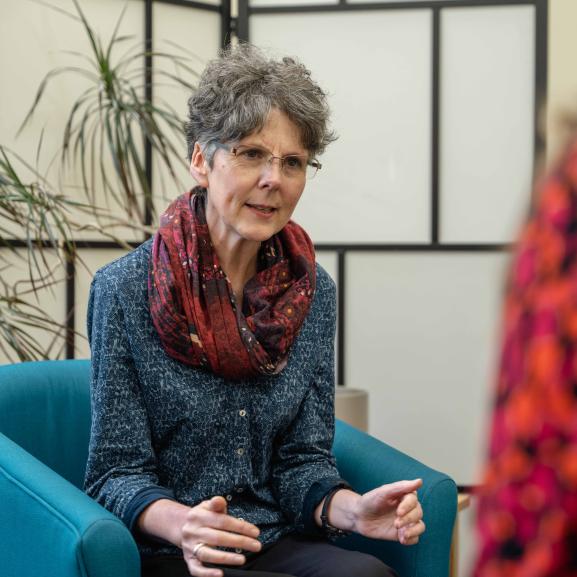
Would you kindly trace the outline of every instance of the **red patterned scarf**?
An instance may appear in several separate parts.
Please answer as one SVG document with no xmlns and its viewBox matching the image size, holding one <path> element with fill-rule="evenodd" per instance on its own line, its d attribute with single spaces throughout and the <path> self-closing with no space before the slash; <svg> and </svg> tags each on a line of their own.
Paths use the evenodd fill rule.
<svg viewBox="0 0 577 577">
<path fill-rule="evenodd" d="M 520 237 L 510 272 L 504 311 L 504 340 L 495 398 L 489 454 L 479 498 L 478 530 L 479 554 L 474 577 L 575 577 L 577 573 L 577 140 L 553 172 L 539 188 L 538 201 Z"/>
<path fill-rule="evenodd" d="M 258 258 L 258 272 L 245 286 L 243 304 L 237 307 L 231 285 L 221 267 L 211 242 L 205 215 L 205 190 L 198 188 L 175 199 L 161 217 L 161 223 L 153 241 L 148 286 L 150 313 L 164 349 L 169 356 L 191 366 L 205 367 L 217 375 L 233 380 L 264 374 L 276 374 L 284 368 L 289 350 L 310 308 L 316 284 L 315 254 L 311 240 L 302 228 L 291 221 L 276 235 L 262 243 Z"/>
</svg>

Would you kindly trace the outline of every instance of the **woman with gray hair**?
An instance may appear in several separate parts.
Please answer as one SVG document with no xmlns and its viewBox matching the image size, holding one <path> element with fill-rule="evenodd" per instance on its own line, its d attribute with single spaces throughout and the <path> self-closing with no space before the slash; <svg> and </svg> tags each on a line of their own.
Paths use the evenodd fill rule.
<svg viewBox="0 0 577 577">
<path fill-rule="evenodd" d="M 327 99 L 306 68 L 293 59 L 270 60 L 255 48 L 246 45 L 226 51 L 207 67 L 190 102 L 187 130 L 190 171 L 199 186 L 176 199 L 162 216 L 158 233 L 136 250 L 99 270 L 92 283 L 88 319 L 92 356 L 92 427 L 85 491 L 128 524 L 141 550 L 144 576 L 201 576 L 386 577 L 395 573 L 374 557 L 333 546 L 331 538 L 353 531 L 372 538 L 396 540 L 405 545 L 415 544 L 425 528 L 416 492 L 422 481 L 400 481 L 359 496 L 340 478 L 331 452 L 334 429 L 334 379 L 335 285 L 315 260 L 313 245 L 304 230 L 290 219 L 308 180 L 322 167 L 317 158 L 334 137 L 328 128 Z"/>
</svg>

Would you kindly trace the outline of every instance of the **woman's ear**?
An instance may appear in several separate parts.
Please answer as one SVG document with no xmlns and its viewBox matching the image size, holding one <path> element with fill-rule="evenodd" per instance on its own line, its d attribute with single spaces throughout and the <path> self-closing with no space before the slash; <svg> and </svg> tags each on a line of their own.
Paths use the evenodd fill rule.
<svg viewBox="0 0 577 577">
<path fill-rule="evenodd" d="M 202 150 L 198 142 L 196 142 L 193 149 L 189 171 L 191 175 L 201 187 L 208 188 L 208 163 L 205 158 Z"/>
</svg>

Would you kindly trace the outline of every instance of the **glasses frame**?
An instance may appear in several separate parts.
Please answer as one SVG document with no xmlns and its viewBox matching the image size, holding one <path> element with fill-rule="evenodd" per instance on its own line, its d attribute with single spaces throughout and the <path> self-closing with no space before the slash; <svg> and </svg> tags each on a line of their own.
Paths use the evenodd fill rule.
<svg viewBox="0 0 577 577">
<path fill-rule="evenodd" d="M 266 164 L 270 166 L 275 159 L 279 160 L 281 171 L 286 175 L 284 168 L 286 159 L 296 157 L 301 158 L 305 155 L 290 154 L 282 157 L 276 156 L 269 150 L 267 148 L 257 145 L 243 144 L 231 145 L 233 144 L 215 143 L 216 147 L 225 150 L 234 156 L 237 157 L 239 149 L 244 148 L 250 149 L 251 148 L 261 150 L 267 154 Z M 307 159 L 306 166 L 315 170 L 309 177 L 309 168 L 305 168 L 303 173 L 307 180 L 313 179 L 322 167 L 322 164 L 315 158 Z"/>
</svg>

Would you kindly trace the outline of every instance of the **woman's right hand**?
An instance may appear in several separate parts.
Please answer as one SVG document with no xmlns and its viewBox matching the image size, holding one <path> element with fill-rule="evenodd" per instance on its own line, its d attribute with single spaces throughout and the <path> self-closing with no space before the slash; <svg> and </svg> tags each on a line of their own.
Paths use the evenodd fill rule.
<svg viewBox="0 0 577 577">
<path fill-rule="evenodd" d="M 227 514 L 227 502 L 222 496 L 216 496 L 189 509 L 186 520 L 181 530 L 181 546 L 190 574 L 196 577 L 222 577 L 223 570 L 205 567 L 204 563 L 227 565 L 243 565 L 246 560 L 244 555 L 238 552 L 221 551 L 216 547 L 224 547 L 247 551 L 256 552 L 260 551 L 262 545 L 257 539 L 260 532 L 256 526 L 242 519 L 235 518 Z"/>
</svg>

